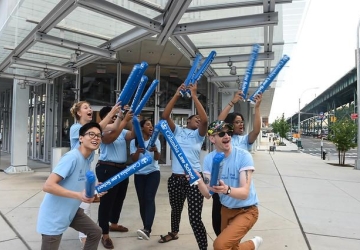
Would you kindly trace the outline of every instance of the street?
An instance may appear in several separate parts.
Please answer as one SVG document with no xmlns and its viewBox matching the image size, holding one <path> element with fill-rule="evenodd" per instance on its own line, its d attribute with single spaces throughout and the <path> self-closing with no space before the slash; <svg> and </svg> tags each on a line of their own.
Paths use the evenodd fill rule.
<svg viewBox="0 0 360 250">
<path fill-rule="evenodd" d="M 303 148 L 302 152 L 315 156 L 319 157 L 320 159 L 321 153 L 321 140 L 317 138 L 315 138 L 308 136 L 302 136 L 301 139 Z M 326 159 L 329 159 L 328 158 L 333 161 L 338 159 L 338 153 L 335 146 L 332 142 L 327 140 L 323 140 L 323 149 L 327 154 Z M 353 163 L 357 156 L 357 148 L 356 148 L 349 150 L 346 154 L 345 159 L 345 163 Z"/>
</svg>

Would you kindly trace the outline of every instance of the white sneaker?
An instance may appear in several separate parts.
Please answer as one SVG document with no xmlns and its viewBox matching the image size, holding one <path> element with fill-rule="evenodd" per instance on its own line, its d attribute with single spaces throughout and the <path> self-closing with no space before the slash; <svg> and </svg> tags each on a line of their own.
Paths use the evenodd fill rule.
<svg viewBox="0 0 360 250">
<path fill-rule="evenodd" d="M 150 236 L 150 234 L 148 230 L 144 229 L 140 229 L 136 231 L 138 232 L 137 233 L 139 237 L 142 237 L 142 239 L 149 240 Z"/>
<path fill-rule="evenodd" d="M 255 250 L 258 250 L 261 245 L 263 241 L 263 239 L 261 237 L 257 236 L 256 236 L 252 239 L 251 239 L 253 242 L 255 246 Z"/>
</svg>

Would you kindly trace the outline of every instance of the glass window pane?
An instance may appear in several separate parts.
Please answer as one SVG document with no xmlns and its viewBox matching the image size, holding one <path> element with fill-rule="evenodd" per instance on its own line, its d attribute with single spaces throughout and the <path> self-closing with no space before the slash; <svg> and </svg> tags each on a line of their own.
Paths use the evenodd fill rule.
<svg viewBox="0 0 360 250">
<path fill-rule="evenodd" d="M 90 64 L 82 68 L 81 81 L 80 100 L 84 100 L 88 101 L 91 105 L 108 106 L 113 106 L 115 103 L 116 94 L 115 92 L 116 88 L 117 74 L 117 70 L 116 64 Z"/>
</svg>

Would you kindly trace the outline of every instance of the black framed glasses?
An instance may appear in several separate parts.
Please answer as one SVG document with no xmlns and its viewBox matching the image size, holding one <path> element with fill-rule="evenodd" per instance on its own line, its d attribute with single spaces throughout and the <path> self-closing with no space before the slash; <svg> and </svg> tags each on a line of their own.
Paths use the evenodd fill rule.
<svg viewBox="0 0 360 250">
<path fill-rule="evenodd" d="M 234 121 L 233 124 L 239 125 L 240 124 L 244 124 L 244 121 Z"/>
<path fill-rule="evenodd" d="M 217 135 L 221 138 L 225 136 L 225 134 L 226 134 L 231 137 L 232 135 L 233 137 L 233 131 L 224 131 L 220 132 L 213 135 Z"/>
<path fill-rule="evenodd" d="M 102 137 L 102 134 L 100 133 L 97 134 L 93 132 L 88 132 L 83 135 L 87 135 L 92 139 L 96 138 L 95 137 L 99 139 L 103 138 Z"/>
</svg>

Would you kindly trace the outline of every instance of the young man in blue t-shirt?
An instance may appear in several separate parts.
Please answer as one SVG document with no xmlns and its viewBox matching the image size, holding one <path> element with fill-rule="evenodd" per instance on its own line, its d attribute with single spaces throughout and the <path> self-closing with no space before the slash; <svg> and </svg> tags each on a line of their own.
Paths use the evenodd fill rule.
<svg viewBox="0 0 360 250">
<path fill-rule="evenodd" d="M 82 126 L 79 131 L 79 138 L 80 146 L 70 151 L 63 156 L 44 184 L 43 189 L 46 193 L 39 211 L 37 226 L 37 230 L 42 236 L 42 243 L 41 250 L 55 250 L 59 249 L 60 242 L 63 234 L 69 226 L 78 231 L 85 233 L 87 235 L 87 239 L 83 249 L 86 250 L 94 250 L 98 248 L 99 243 L 102 231 L 100 227 L 89 217 L 85 214 L 83 209 L 79 208 L 80 202 L 91 203 L 95 197 L 88 198 L 85 194 L 85 174 L 90 168 L 90 163 L 88 159 L 94 150 L 98 149 L 100 145 L 102 129 L 98 123 L 91 122 Z M 102 192 L 99 196 L 103 196 Z"/>
<path fill-rule="evenodd" d="M 233 132 L 233 128 L 230 124 L 218 120 L 211 123 L 208 128 L 208 134 L 210 142 L 214 144 L 215 150 L 210 153 L 205 157 L 203 167 L 204 181 L 200 181 L 198 186 L 202 194 L 207 198 L 211 197 L 209 190 L 215 193 L 219 194 L 221 205 L 221 232 L 214 242 L 214 250 L 226 249 L 257 250 L 262 242 L 262 238 L 257 236 L 251 240 L 246 241 L 239 244 L 239 242 L 253 226 L 256 222 L 258 218 L 258 199 L 252 178 L 253 172 L 255 170 L 252 157 L 248 151 L 232 146 L 231 141 Z M 219 185 L 211 187 L 209 185 L 211 179 L 212 165 L 214 155 L 219 152 L 223 152 L 225 157 L 221 164 L 219 172 Z"/>
</svg>

